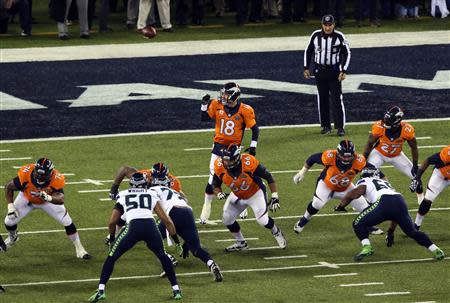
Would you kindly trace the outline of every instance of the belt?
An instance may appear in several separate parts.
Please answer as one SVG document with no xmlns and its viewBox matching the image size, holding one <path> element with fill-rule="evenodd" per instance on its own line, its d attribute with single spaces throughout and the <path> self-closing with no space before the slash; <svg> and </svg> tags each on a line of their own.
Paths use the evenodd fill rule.
<svg viewBox="0 0 450 303">
<path fill-rule="evenodd" d="M 326 70 L 330 70 L 334 69 L 339 70 L 338 66 L 334 65 L 322 65 L 316 64 L 316 67 L 319 69 Z"/>
</svg>

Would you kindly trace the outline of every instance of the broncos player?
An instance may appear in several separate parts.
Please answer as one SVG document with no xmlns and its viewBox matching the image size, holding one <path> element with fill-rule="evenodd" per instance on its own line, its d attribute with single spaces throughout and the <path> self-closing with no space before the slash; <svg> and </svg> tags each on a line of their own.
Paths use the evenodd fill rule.
<svg viewBox="0 0 450 303">
<path fill-rule="evenodd" d="M 348 140 L 342 140 L 337 146 L 337 150 L 327 150 L 321 153 L 317 153 L 310 156 L 306 161 L 303 167 L 293 178 L 294 183 L 297 184 L 303 179 L 309 169 L 315 164 L 319 164 L 325 166 L 319 177 L 313 199 L 308 205 L 304 214 L 294 226 L 294 231 L 299 234 L 315 214 L 332 198 L 339 199 L 343 197 L 346 193 L 354 188 L 352 180 L 366 165 L 365 157 L 355 152 L 355 147 L 352 141 Z M 352 207 L 359 212 L 365 209 L 368 205 L 365 199 L 361 197 L 352 201 Z M 371 231 L 376 234 L 384 233 L 380 229 L 375 228 Z"/>
<path fill-rule="evenodd" d="M 212 186 L 213 191 L 219 200 L 226 200 L 223 210 L 223 216 L 222 221 L 227 227 L 236 239 L 235 243 L 225 249 L 226 252 L 239 251 L 247 248 L 248 246 L 241 232 L 239 224 L 236 219 L 243 210 L 250 206 L 258 223 L 265 228 L 270 229 L 280 248 L 285 248 L 287 243 L 280 229 L 276 226 L 274 221 L 268 214 L 267 205 L 271 211 L 275 211 L 280 208 L 280 205 L 275 181 L 272 175 L 253 155 L 247 154 L 240 155 L 240 148 L 235 144 L 231 144 L 227 148 L 223 149 L 221 158 L 216 159 L 214 166 L 214 173 Z M 267 181 L 272 194 L 269 203 L 266 203 L 266 189 L 262 179 Z M 231 189 L 231 193 L 227 196 L 221 189 L 222 182 Z"/>
<path fill-rule="evenodd" d="M 9 247 L 15 244 L 19 238 L 16 225 L 34 209 L 41 209 L 57 221 L 64 226 L 67 235 L 74 245 L 76 250 L 76 257 L 83 259 L 90 259 L 91 257 L 86 251 L 81 243 L 76 227 L 64 205 L 65 201 L 64 192 L 63 188 L 65 184 L 65 177 L 55 169 L 52 161 L 47 158 L 41 158 L 34 164 L 28 164 L 21 167 L 18 172 L 17 176 L 5 185 L 5 194 L 8 205 L 8 213 L 4 220 L 5 226 L 8 231 L 8 236 L 5 241 L 6 245 Z M 14 200 L 14 191 L 19 191 L 17 196 Z"/>
<path fill-rule="evenodd" d="M 142 173 L 137 172 L 132 175 L 130 179 L 130 184 L 131 188 L 122 191 L 118 193 L 116 206 L 126 213 L 126 218 L 127 224 L 112 245 L 103 266 L 99 283 L 98 289 L 89 299 L 90 302 L 97 302 L 106 298 L 105 287 L 114 269 L 115 262 L 138 242 L 144 241 L 149 249 L 158 257 L 172 287 L 173 294 L 173 298 L 178 300 L 182 298 L 181 291 L 177 283 L 175 272 L 170 259 L 165 253 L 162 239 L 155 222 L 153 212 L 164 222 L 170 234 L 174 239 L 176 243 L 179 243 L 175 227 L 171 219 L 166 214 L 162 208 L 160 198 L 153 192 L 148 189 L 148 181 Z"/>
<path fill-rule="evenodd" d="M 444 189 L 450 185 L 450 144 L 442 149 L 439 153 L 434 154 L 426 159 L 421 165 L 415 177 L 412 181 L 410 187 L 411 191 L 415 191 L 422 185 L 421 177 L 430 164 L 435 166 L 428 183 L 424 199 L 421 201 L 418 212 L 416 216 L 415 223 L 416 228 L 419 229 L 422 224 L 424 217 L 430 209 L 433 202 Z"/>
<path fill-rule="evenodd" d="M 363 260 L 365 257 L 373 255 L 374 251 L 369 239 L 369 233 L 370 227 L 388 220 L 392 220 L 386 239 L 388 248 L 394 244 L 394 233 L 397 223 L 407 236 L 412 238 L 420 245 L 425 247 L 432 252 L 433 256 L 436 260 L 442 260 L 445 256 L 443 251 L 433 243 L 425 233 L 416 230 L 408 213 L 407 205 L 402 195 L 391 186 L 389 182 L 380 178 L 380 172 L 377 168 L 371 167 L 365 167 L 361 173 L 361 178 L 357 183 L 354 189 L 346 193 L 337 209 L 344 209 L 352 200 L 361 198 L 363 195 L 372 205 L 358 215 L 353 222 L 353 228 L 363 247 L 360 253 L 355 256 L 354 260 L 358 262 Z"/>
<path fill-rule="evenodd" d="M 383 120 L 376 121 L 372 126 L 372 130 L 365 148 L 364 155 L 369 163 L 378 168 L 380 168 L 384 162 L 390 163 L 411 179 L 416 176 L 418 168 L 418 160 L 419 156 L 417 143 L 415 135 L 415 131 L 412 125 L 402 121 L 404 114 L 401 108 L 397 106 L 394 106 L 385 113 Z M 410 147 L 412 156 L 412 163 L 406 156 L 403 151 L 403 144 L 406 141 Z M 416 190 L 419 205 L 423 199 L 423 189 L 420 185 Z"/>
<path fill-rule="evenodd" d="M 241 102 L 240 97 L 241 92 L 239 86 L 233 82 L 229 82 L 224 85 L 220 92 L 219 99 L 210 99 L 210 95 L 205 95 L 202 100 L 201 111 L 201 121 L 215 120 L 215 132 L 214 141 L 209 168 L 210 168 L 210 176 L 205 191 L 204 203 L 200 218 L 200 224 L 206 224 L 211 212 L 211 205 L 214 195 L 212 187 L 212 183 L 214 172 L 214 164 L 217 159 L 221 157 L 221 150 L 228 147 L 231 144 L 241 145 L 245 129 L 250 128 L 252 132 L 252 137 L 250 147 L 246 150 L 250 155 L 255 156 L 259 132 L 259 128 L 257 124 L 254 111 L 252 107 Z M 248 215 L 245 209 L 241 215 L 242 219 Z"/>
</svg>

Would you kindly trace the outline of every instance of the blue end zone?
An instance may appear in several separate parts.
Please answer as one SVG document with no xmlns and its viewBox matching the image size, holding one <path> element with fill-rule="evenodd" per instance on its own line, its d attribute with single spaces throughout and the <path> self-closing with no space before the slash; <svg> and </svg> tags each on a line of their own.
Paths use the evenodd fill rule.
<svg viewBox="0 0 450 303">
<path fill-rule="evenodd" d="M 211 123 L 200 123 L 200 108 L 201 92 L 196 101 L 187 98 L 128 101 L 118 105 L 81 107 L 68 107 L 70 103 L 57 101 L 77 99 L 86 89 L 77 86 L 132 83 L 146 83 L 198 89 L 207 92 L 220 90 L 220 85 L 194 82 L 201 80 L 244 79 L 260 79 L 312 85 L 314 81 L 305 81 L 302 76 L 303 52 L 279 52 L 232 54 L 101 60 L 22 63 L 2 63 L 2 76 L 0 81 L 2 90 L 6 94 L 48 107 L 47 109 L 22 110 L 0 110 L 2 140 L 43 137 L 86 135 L 168 130 L 196 129 L 212 127 Z M 347 121 L 367 121 L 379 119 L 387 108 L 393 104 L 403 106 L 407 118 L 447 117 L 450 113 L 449 90 L 429 90 L 385 85 L 361 84 L 360 88 L 371 92 L 345 94 L 346 79 L 343 84 Z M 370 74 L 431 81 L 439 70 L 450 70 L 450 45 L 422 46 L 360 49 L 353 49 L 349 74 Z M 263 97 L 244 101 L 254 107 L 259 125 L 280 125 L 318 123 L 317 103 L 315 95 L 269 90 L 244 88 L 243 93 L 258 95 Z"/>
</svg>

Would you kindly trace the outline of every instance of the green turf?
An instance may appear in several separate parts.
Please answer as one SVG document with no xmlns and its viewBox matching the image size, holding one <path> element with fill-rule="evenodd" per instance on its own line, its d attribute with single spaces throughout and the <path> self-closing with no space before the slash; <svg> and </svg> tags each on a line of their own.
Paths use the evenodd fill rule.
<svg viewBox="0 0 450 303">
<path fill-rule="evenodd" d="M 449 302 L 450 267 L 448 259 L 439 263 L 434 261 L 357 265 L 351 258 L 362 249 L 352 230 L 351 223 L 355 215 L 351 214 L 330 217 L 316 216 L 299 236 L 293 233 L 292 227 L 311 199 L 318 172 L 310 171 L 303 182 L 297 186 L 292 183 L 293 173 L 275 173 L 282 207 L 273 217 L 284 232 L 288 242 L 287 250 L 265 250 L 226 254 L 222 249 L 231 243 L 216 242 L 215 239 L 228 239 L 232 236 L 227 232 L 199 234 L 202 241 L 224 272 L 224 283 L 215 283 L 203 263 L 191 256 L 186 260 L 181 260 L 176 273 L 206 272 L 204 275 L 179 276 L 184 302 L 419 302 L 427 301 Z M 19 231 L 61 230 L 55 233 L 22 234 L 19 242 L 2 257 L 0 283 L 4 284 L 92 279 L 92 281 L 33 286 L 9 286 L 5 294 L 0 295 L 0 302 L 86 302 L 97 287 L 97 282 L 107 250 L 103 242 L 107 229 L 80 231 L 82 242 L 94 258 L 89 261 L 76 260 L 74 249 L 61 227 L 44 213 L 35 210 L 19 224 Z M 207 132 L 61 141 L 42 141 L 29 143 L 1 144 L 1 149 L 10 149 L 2 157 L 50 157 L 61 172 L 76 174 L 67 178 L 67 182 L 80 181 L 84 179 L 111 180 L 119 166 L 126 164 L 148 169 L 154 162 L 161 161 L 168 163 L 172 173 L 179 176 L 207 175 L 210 155 L 208 150 L 188 152 L 182 149 L 210 146 L 213 133 Z M 298 170 L 310 154 L 335 147 L 339 140 L 336 136 L 320 136 L 318 127 L 312 128 L 266 129 L 261 131 L 257 157 L 272 171 Z M 109 189 L 110 181 L 101 186 L 91 184 L 65 185 L 66 205 L 78 228 L 101 227 L 106 226 L 113 204 L 99 199 L 107 197 L 107 193 L 78 193 L 78 190 Z M 169 302 L 172 292 L 167 280 L 158 278 L 112 280 L 107 286 L 107 302 Z M 375 254 L 365 262 L 421 259 L 432 258 L 430 253 L 397 230 L 395 245 L 391 248 L 385 247 L 384 236 L 371 236 Z M 118 261 L 112 277 L 148 276 L 160 274 L 160 266 L 154 256 L 141 243 Z M 449 256 L 450 251 L 449 209 L 429 212 L 422 228 Z M 441 130 L 450 129 L 450 121 L 413 123 L 418 137 L 430 136 L 431 139 L 419 140 L 419 146 L 448 144 L 448 135 Z M 197 218 L 201 210 L 206 177 L 180 179 Z M 254 221 L 241 222 L 243 234 L 247 237 L 258 237 L 259 241 L 249 241 L 250 247 L 276 246 L 276 242 L 269 232 Z M 404 194 L 411 208 L 417 208 L 416 197 L 408 191 L 409 180 L 392 167 L 384 170 L 395 188 Z M 347 127 L 349 137 L 360 152 L 367 138 L 369 125 Z M 4 184 L 17 174 L 14 166 L 28 163 L 24 161 L 1 161 L 0 183 Z M 450 192 L 447 188 L 437 199 L 433 207 L 450 208 Z M 368 293 L 406 291 L 412 294 L 381 297 L 363 297 Z M 226 272 L 231 270 L 277 268 L 291 266 L 310 266 L 294 269 L 241 272 Z M 308 255 L 306 259 L 266 260 L 262 258 L 287 255 Z M 220 219 L 223 202 L 214 201 L 211 219 Z M 359 275 L 330 278 L 313 278 L 317 275 L 354 272 Z M 382 281 L 383 285 L 344 287 L 338 285 Z M 439 151 L 440 148 L 420 149 L 420 159 Z M 321 261 L 346 265 L 339 268 L 317 267 Z M 332 200 L 319 213 L 329 214 L 338 201 Z M 216 226 L 199 226 L 199 231 L 226 229 L 220 224 Z M 430 168 L 423 177 L 426 182 L 431 172 Z M 275 219 L 281 216 L 295 216 L 295 218 Z M 1 207 L 4 214 L 7 208 L 3 202 Z M 405 145 L 407 156 L 411 154 Z M 386 223 L 380 226 L 387 229 Z"/>
<path fill-rule="evenodd" d="M 182 28 L 174 26 L 175 31 L 171 34 L 160 31 L 155 39 L 149 40 L 144 38 L 133 30 L 126 30 L 124 22 L 125 12 L 111 13 L 109 25 L 115 32 L 99 35 L 97 18 L 94 22 L 92 39 L 88 40 L 78 39 L 79 31 L 77 22 L 70 26 L 70 32 L 73 39 L 66 41 L 60 41 L 57 37 L 56 23 L 48 17 L 48 1 L 37 0 L 33 2 L 33 15 L 37 23 L 33 25 L 33 36 L 26 38 L 19 37 L 20 29 L 17 16 L 15 24 L 10 25 L 7 35 L 0 35 L 0 48 L 17 48 L 51 46 L 81 45 L 102 44 L 135 43 L 152 43 L 172 41 L 226 39 L 265 37 L 303 36 L 310 35 L 312 31 L 320 27 L 320 23 L 317 17 L 310 16 L 307 23 L 279 24 L 279 20 L 269 20 L 265 23 L 255 24 L 249 24 L 239 27 L 235 25 L 234 13 L 228 13 L 222 18 L 216 18 L 213 13 L 207 10 L 205 21 L 207 26 L 190 26 Z M 369 27 L 367 21 L 362 28 L 357 28 L 355 20 L 349 17 L 353 15 L 350 5 L 347 10 L 348 18 L 345 22 L 345 26 L 342 30 L 345 34 L 409 31 L 450 30 L 450 18 L 442 19 L 429 17 L 425 15 L 418 20 L 406 20 L 402 21 L 392 20 L 382 20 L 382 27 L 376 28 Z M 172 14 L 172 21 L 175 25 L 174 19 Z"/>
</svg>

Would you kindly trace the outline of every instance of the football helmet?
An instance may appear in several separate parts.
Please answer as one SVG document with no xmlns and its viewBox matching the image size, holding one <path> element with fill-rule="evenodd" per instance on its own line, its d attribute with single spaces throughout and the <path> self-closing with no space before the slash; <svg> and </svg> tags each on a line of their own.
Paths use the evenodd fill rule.
<svg viewBox="0 0 450 303">
<path fill-rule="evenodd" d="M 164 163 L 158 162 L 160 163 L 155 163 L 152 168 L 151 177 L 152 175 L 151 186 L 164 186 L 169 187 L 170 183 L 169 176 L 168 178 L 169 169 Z"/>
<path fill-rule="evenodd" d="M 144 175 L 138 171 L 131 176 L 129 183 L 131 187 L 136 188 L 147 188 L 148 184 L 146 179 Z"/>
<path fill-rule="evenodd" d="M 397 106 L 392 106 L 385 114 L 383 120 L 383 124 L 386 129 L 397 128 L 400 124 L 403 118 L 404 114 L 401 108 Z"/>
<path fill-rule="evenodd" d="M 352 141 L 348 140 L 342 140 L 337 146 L 337 159 L 340 163 L 344 165 L 348 165 L 352 163 L 354 158 L 355 151 L 355 147 Z"/>
<path fill-rule="evenodd" d="M 232 107 L 235 102 L 239 100 L 241 92 L 239 87 L 236 83 L 232 82 L 230 82 L 225 84 L 223 88 L 220 90 L 220 94 L 219 98 L 222 104 L 225 106 Z"/>
<path fill-rule="evenodd" d="M 233 169 L 237 167 L 238 167 L 241 162 L 240 148 L 238 145 L 234 144 L 230 144 L 227 148 L 222 149 L 222 159 L 224 167 L 229 170 Z"/>
<path fill-rule="evenodd" d="M 373 166 L 367 166 L 363 168 L 361 172 L 361 178 L 380 178 L 380 174 L 381 174 L 379 169 Z"/>
<path fill-rule="evenodd" d="M 41 185 L 46 183 L 50 180 L 53 173 L 54 166 L 52 161 L 50 159 L 46 158 L 40 158 L 35 164 L 32 175 L 33 179 L 35 180 L 37 184 Z"/>
</svg>

